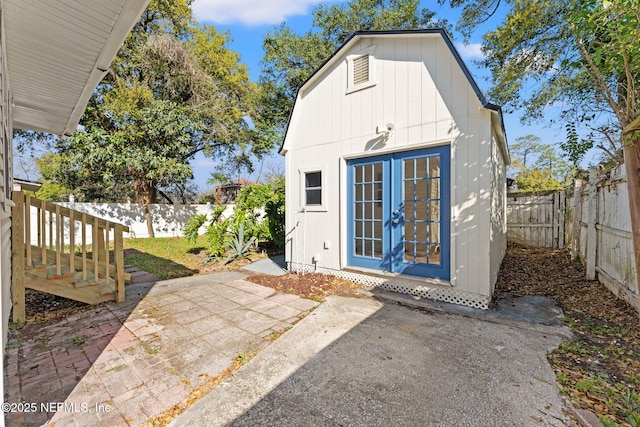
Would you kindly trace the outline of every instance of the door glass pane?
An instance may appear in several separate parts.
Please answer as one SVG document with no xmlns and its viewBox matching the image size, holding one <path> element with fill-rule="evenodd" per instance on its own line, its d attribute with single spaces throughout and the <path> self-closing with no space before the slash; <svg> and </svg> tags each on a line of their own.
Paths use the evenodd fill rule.
<svg viewBox="0 0 640 427">
<path fill-rule="evenodd" d="M 362 226 L 363 222 L 361 221 L 355 221 L 354 228 L 355 233 L 355 237 L 360 238 L 362 237 Z"/>
<path fill-rule="evenodd" d="M 406 180 L 404 183 L 404 196 L 405 200 L 414 200 L 415 189 L 414 188 L 414 181 L 412 180 Z"/>
<path fill-rule="evenodd" d="M 364 166 L 364 182 L 371 182 L 373 177 L 373 165 L 368 165 Z"/>
<path fill-rule="evenodd" d="M 405 247 L 404 254 L 404 260 L 407 262 L 414 262 L 415 258 L 414 251 L 414 244 L 411 242 L 406 242 L 404 246 Z"/>
<path fill-rule="evenodd" d="M 354 250 L 356 255 L 358 255 L 362 256 L 363 254 L 363 244 L 361 239 L 355 239 L 354 244 Z"/>
<path fill-rule="evenodd" d="M 362 176 L 363 178 L 363 170 L 364 166 L 355 166 L 354 171 L 354 177 L 355 183 L 360 183 L 363 181 Z"/>
<path fill-rule="evenodd" d="M 372 200 L 372 184 L 364 184 L 364 199 L 365 201 L 369 201 Z"/>
<path fill-rule="evenodd" d="M 441 243 L 440 236 L 440 223 L 438 222 L 430 222 L 429 225 L 429 242 L 438 244 Z"/>
<path fill-rule="evenodd" d="M 425 201 L 419 201 L 417 202 L 416 203 L 416 220 L 424 221 L 427 220 L 427 202 Z"/>
<path fill-rule="evenodd" d="M 364 205 L 364 218 L 367 219 L 372 219 L 373 217 L 372 207 L 372 203 L 368 202 L 365 202 Z"/>
<path fill-rule="evenodd" d="M 364 256 L 369 256 L 369 257 L 373 256 L 373 241 L 371 240 L 366 240 L 364 241 L 365 247 L 365 251 Z"/>
<path fill-rule="evenodd" d="M 373 218 L 377 220 L 382 220 L 382 216 L 383 212 L 382 211 L 382 202 L 376 202 L 372 205 L 374 205 L 374 214 Z"/>
<path fill-rule="evenodd" d="M 414 211 L 415 207 L 415 203 L 411 201 L 407 201 L 406 203 L 405 201 L 404 213 L 404 217 L 405 221 L 413 221 L 415 218 L 415 213 Z"/>
<path fill-rule="evenodd" d="M 416 251 L 415 258 L 414 262 L 425 263 L 427 262 L 427 245 L 425 244 L 417 244 L 415 245 Z"/>
<path fill-rule="evenodd" d="M 374 224 L 374 237 L 378 239 L 380 239 L 383 237 L 382 234 L 383 224 L 382 226 L 382 221 L 375 221 Z"/>
<path fill-rule="evenodd" d="M 423 200 L 427 198 L 427 181 L 426 179 L 423 179 L 416 181 L 416 199 L 419 200 Z"/>
<path fill-rule="evenodd" d="M 428 187 L 428 197 L 431 199 L 439 199 L 440 197 L 440 179 L 438 178 L 434 178 L 429 180 Z"/>
<path fill-rule="evenodd" d="M 363 215 L 363 203 L 360 203 L 356 202 L 355 204 L 354 211 L 355 209 L 354 215 L 355 213 L 355 219 L 362 219 Z"/>
<path fill-rule="evenodd" d="M 420 158 L 416 159 L 416 175 L 415 173 L 416 178 L 426 178 L 427 176 L 427 171 L 426 167 L 427 163 L 425 156 Z"/>
<path fill-rule="evenodd" d="M 435 221 L 439 221 L 440 219 L 440 201 L 438 200 L 431 200 L 429 201 L 428 212 L 428 220 Z"/>
<path fill-rule="evenodd" d="M 366 221 L 364 225 L 365 230 L 364 235 L 365 238 L 369 238 L 369 239 L 373 237 L 372 235 L 373 229 L 373 223 L 369 221 Z"/>
<path fill-rule="evenodd" d="M 412 159 L 408 160 L 404 160 L 404 176 L 407 180 L 407 178 L 412 178 L 415 176 L 414 173 L 414 161 L 415 160 Z"/>
<path fill-rule="evenodd" d="M 439 265 L 440 263 L 440 245 L 429 245 L 428 248 L 429 248 L 429 252 L 428 263 L 431 264 Z"/>
<path fill-rule="evenodd" d="M 363 196 L 363 186 L 360 184 L 356 184 L 355 187 L 355 200 L 359 201 L 362 200 Z"/>
<path fill-rule="evenodd" d="M 426 243 L 428 241 L 427 238 L 427 223 L 425 222 L 420 222 L 416 223 L 416 241 L 418 242 L 422 242 Z"/>
<path fill-rule="evenodd" d="M 382 184 L 374 184 L 374 188 L 373 199 L 381 201 L 382 199 L 383 194 L 382 191 Z"/>
<path fill-rule="evenodd" d="M 440 175 L 440 156 L 431 156 L 433 157 L 429 157 L 429 177 L 439 177 Z"/>
<path fill-rule="evenodd" d="M 377 182 L 382 182 L 383 176 L 382 163 L 377 163 L 375 164 L 374 165 L 374 180 Z"/>
<path fill-rule="evenodd" d="M 375 240 L 374 243 L 374 252 L 373 256 L 377 258 L 382 258 L 382 241 L 380 240 Z"/>
</svg>

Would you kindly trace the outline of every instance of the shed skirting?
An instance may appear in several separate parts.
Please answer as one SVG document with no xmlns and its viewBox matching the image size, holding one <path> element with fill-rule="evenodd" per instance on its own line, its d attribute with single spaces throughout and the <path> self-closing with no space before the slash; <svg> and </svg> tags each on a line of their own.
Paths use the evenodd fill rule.
<svg viewBox="0 0 640 427">
<path fill-rule="evenodd" d="M 320 267 L 312 265 L 288 262 L 287 267 L 288 271 L 293 272 L 316 273 L 331 275 L 359 283 L 370 289 L 377 288 L 439 301 L 481 309 L 488 309 L 491 297 L 463 291 L 454 288 L 438 285 L 396 278 L 386 278 L 350 271 L 338 270 Z"/>
</svg>

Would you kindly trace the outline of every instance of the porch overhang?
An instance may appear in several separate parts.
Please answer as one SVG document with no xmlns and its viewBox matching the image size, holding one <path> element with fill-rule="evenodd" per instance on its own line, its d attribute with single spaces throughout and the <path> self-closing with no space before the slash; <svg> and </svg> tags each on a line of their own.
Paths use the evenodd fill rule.
<svg viewBox="0 0 640 427">
<path fill-rule="evenodd" d="M 41 131 L 60 135 L 73 133 L 95 88 L 106 74 L 113 58 L 124 40 L 146 7 L 150 0 L 47 0 L 3 0 L 2 9 L 4 25 L 2 38 L 5 44 L 10 88 L 12 96 L 13 128 Z"/>
</svg>

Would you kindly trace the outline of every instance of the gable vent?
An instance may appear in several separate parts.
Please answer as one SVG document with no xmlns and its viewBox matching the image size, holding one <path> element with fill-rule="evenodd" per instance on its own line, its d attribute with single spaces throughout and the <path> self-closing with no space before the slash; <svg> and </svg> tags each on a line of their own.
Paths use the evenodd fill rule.
<svg viewBox="0 0 640 427">
<path fill-rule="evenodd" d="M 356 85 L 369 81 L 369 54 L 365 54 L 353 60 L 353 68 L 354 72 L 353 77 L 353 84 Z"/>
</svg>

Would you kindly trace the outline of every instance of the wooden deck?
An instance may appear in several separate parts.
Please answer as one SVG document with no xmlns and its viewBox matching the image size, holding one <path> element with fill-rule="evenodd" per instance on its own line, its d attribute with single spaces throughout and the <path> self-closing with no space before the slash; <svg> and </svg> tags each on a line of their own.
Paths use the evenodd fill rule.
<svg viewBox="0 0 640 427">
<path fill-rule="evenodd" d="M 100 285 L 96 284 L 80 287 L 75 287 L 73 278 L 48 279 L 46 276 L 46 267 L 44 266 L 25 268 L 25 288 L 32 289 L 43 292 L 78 301 L 92 305 L 115 300 L 115 292 L 105 295 L 100 295 Z"/>
<path fill-rule="evenodd" d="M 124 272 L 123 232 L 129 231 L 128 227 L 46 201 L 25 195 L 20 191 L 13 191 L 12 196 L 13 205 L 12 210 L 12 316 L 14 322 L 25 322 L 25 289 L 28 288 L 90 304 L 96 304 L 107 301 L 123 302 L 125 298 L 125 281 L 131 276 Z M 65 279 L 63 272 L 73 273 Z"/>
</svg>

